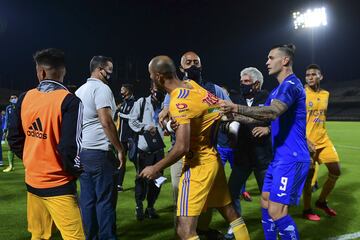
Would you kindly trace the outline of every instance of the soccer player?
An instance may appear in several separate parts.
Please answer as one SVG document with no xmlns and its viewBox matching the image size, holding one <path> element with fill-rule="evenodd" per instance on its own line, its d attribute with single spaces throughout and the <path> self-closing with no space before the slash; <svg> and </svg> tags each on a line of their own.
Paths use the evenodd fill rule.
<svg viewBox="0 0 360 240">
<path fill-rule="evenodd" d="M 265 239 L 277 239 L 277 231 L 282 239 L 289 239 L 294 240 L 299 239 L 299 234 L 295 223 L 288 213 L 288 206 L 298 204 L 310 165 L 310 156 L 308 150 L 306 139 L 306 119 L 305 92 L 300 81 L 293 72 L 292 67 L 294 59 L 295 46 L 290 44 L 288 45 L 279 45 L 272 47 L 268 55 L 268 60 L 266 64 L 270 75 L 275 75 L 280 85 L 272 91 L 264 107 L 250 107 L 241 105 L 237 105 L 226 101 L 221 101 L 220 105 L 225 113 L 231 112 L 236 113 L 235 120 L 247 123 L 272 120 L 271 130 L 274 158 L 270 164 L 265 177 L 263 186 L 261 203 L 262 207 L 262 221 L 265 237 Z"/>
<path fill-rule="evenodd" d="M 303 214 L 304 218 L 314 221 L 319 221 L 320 217 L 311 208 L 311 198 L 312 192 L 311 183 L 314 173 L 314 166 L 316 162 L 320 164 L 324 163 L 329 171 L 328 178 L 323 187 L 319 198 L 315 204 L 316 207 L 323 210 L 328 216 L 336 216 L 337 212 L 328 206 L 326 201 L 340 175 L 339 157 L 327 133 L 325 125 L 327 108 L 328 106 L 329 92 L 320 88 L 320 82 L 323 78 L 321 70 L 319 66 L 315 64 L 310 64 L 306 70 L 306 81 L 307 85 L 305 87 L 306 97 L 307 119 L 306 132 L 308 143 L 312 151 L 312 166 L 309 171 L 308 178 L 304 188 L 304 193 L 303 197 L 304 203 L 304 209 Z"/>
<path fill-rule="evenodd" d="M 66 72 L 63 51 L 56 49 L 45 49 L 38 52 L 33 56 L 36 63 L 36 72 L 40 83 L 37 87 L 28 91 L 20 96 L 13 115 L 9 123 L 8 141 L 11 148 L 18 157 L 23 160 L 25 168 L 25 181 L 27 189 L 27 210 L 28 230 L 32 235 L 31 239 L 51 239 L 52 229 L 55 225 L 59 229 L 63 239 L 68 240 L 85 240 L 76 194 L 76 179 L 82 171 L 78 155 L 81 143 L 82 113 L 82 105 L 80 99 L 68 91 L 62 83 Z"/>
<path fill-rule="evenodd" d="M 185 155 L 183 172 L 181 176 L 179 187 L 177 215 L 178 217 L 177 232 L 182 240 L 194 240 L 199 239 L 196 230 L 198 217 L 202 211 L 206 211 L 207 208 L 217 208 L 224 217 L 231 224 L 236 239 L 249 239 L 249 237 L 246 226 L 242 218 L 236 212 L 232 206 L 230 196 L 225 177 L 225 173 L 220 160 L 211 140 L 211 136 L 220 116 L 218 103 L 219 99 L 201 87 L 195 82 L 190 80 L 180 81 L 176 74 L 176 69 L 173 62 L 169 57 L 163 56 L 159 56 L 152 59 L 149 65 L 150 78 L 152 79 L 158 88 L 164 90 L 170 94 L 170 114 L 177 121 L 179 125 L 176 131 L 176 142 L 172 149 L 165 158 L 154 165 L 146 168 L 141 172 L 140 176 L 152 179 L 156 178 L 162 170 L 176 162 Z"/>
<path fill-rule="evenodd" d="M 5 127 L 4 132 L 5 136 L 7 134 L 9 122 L 10 122 L 12 117 L 13 117 L 15 106 L 18 100 L 18 97 L 15 95 L 11 95 L 9 100 L 10 104 L 6 107 L 5 122 Z M 2 171 L 4 172 L 9 172 L 14 171 L 14 152 L 10 149 L 9 148 L 7 155 L 9 166 Z"/>
<path fill-rule="evenodd" d="M 192 80 L 211 93 L 220 99 L 227 100 L 231 101 L 228 93 L 227 95 L 223 88 L 214 83 L 203 78 L 202 70 L 203 66 L 199 55 L 192 51 L 188 51 L 183 54 L 181 58 L 179 70 L 184 74 L 183 80 Z M 214 239 L 221 238 L 222 233 L 215 229 L 208 228 L 212 218 L 212 209 L 208 209 L 208 211 L 202 213 L 199 218 L 197 231 L 199 236 L 203 236 L 207 239 Z M 177 205 L 178 193 L 178 186 L 182 171 L 182 159 L 177 162 L 170 167 L 171 175 L 171 180 L 173 187 L 173 194 L 175 206 Z M 219 130 L 217 141 L 217 150 L 222 159 L 222 153 L 226 152 L 226 150 L 220 148 L 225 145 L 228 145 L 229 141 L 228 135 Z M 159 115 L 160 125 L 164 121 L 164 116 L 168 117 L 169 113 L 170 95 L 166 94 L 164 102 L 164 107 Z M 172 134 L 172 144 L 176 141 Z M 232 153 L 227 152 L 228 153 L 224 155 L 231 155 Z"/>
</svg>

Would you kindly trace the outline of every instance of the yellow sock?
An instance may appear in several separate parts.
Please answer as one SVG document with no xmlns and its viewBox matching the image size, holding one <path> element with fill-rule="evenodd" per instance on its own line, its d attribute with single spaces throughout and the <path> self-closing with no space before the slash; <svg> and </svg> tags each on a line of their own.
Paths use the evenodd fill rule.
<svg viewBox="0 0 360 240">
<path fill-rule="evenodd" d="M 314 169 L 315 169 L 311 184 L 311 188 L 312 187 L 314 186 L 316 182 L 318 177 L 319 165 L 316 161 L 315 163 L 315 165 Z"/>
<path fill-rule="evenodd" d="M 239 217 L 239 218 L 230 223 L 231 228 L 232 226 L 233 233 L 235 237 L 236 240 L 250 240 L 250 237 L 246 226 L 242 217 Z"/>
<path fill-rule="evenodd" d="M 193 237 L 186 239 L 188 240 L 200 240 L 199 236 L 195 236 Z"/>
</svg>

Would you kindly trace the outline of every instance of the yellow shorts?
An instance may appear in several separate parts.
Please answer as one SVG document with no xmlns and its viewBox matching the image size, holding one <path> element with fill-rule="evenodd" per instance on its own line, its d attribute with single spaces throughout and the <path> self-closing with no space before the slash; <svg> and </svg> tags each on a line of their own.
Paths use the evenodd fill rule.
<svg viewBox="0 0 360 240">
<path fill-rule="evenodd" d="M 313 161 L 317 161 L 320 164 L 326 163 L 330 163 L 339 162 L 339 157 L 335 148 L 333 144 L 331 143 L 328 144 L 322 148 L 316 149 L 316 151 L 312 156 Z"/>
<path fill-rule="evenodd" d="M 207 161 L 200 163 L 185 165 L 179 183 L 179 191 L 177 205 L 177 216 L 199 216 L 202 212 L 207 210 L 207 208 L 214 208 L 223 207 L 231 203 L 231 199 L 225 175 L 224 169 L 218 158 L 214 156 L 215 159 L 209 159 Z"/>
<path fill-rule="evenodd" d="M 63 240 L 81 240 L 85 239 L 82 223 L 79 207 L 78 206 L 76 197 L 73 195 L 67 195 L 48 197 L 40 197 L 28 192 L 27 195 L 27 208 L 28 230 L 32 235 L 32 240 L 37 240 L 50 239 L 54 225 L 54 223 L 61 233 Z"/>
</svg>

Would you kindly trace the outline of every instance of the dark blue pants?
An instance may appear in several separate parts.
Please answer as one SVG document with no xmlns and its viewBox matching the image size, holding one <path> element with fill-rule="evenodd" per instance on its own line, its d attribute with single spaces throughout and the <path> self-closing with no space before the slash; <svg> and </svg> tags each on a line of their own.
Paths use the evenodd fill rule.
<svg viewBox="0 0 360 240">
<path fill-rule="evenodd" d="M 99 239 L 100 240 L 112 240 L 117 239 L 116 234 L 116 213 L 117 191 L 116 187 L 117 177 L 117 169 L 118 161 L 113 153 L 109 151 L 93 150 L 83 150 L 80 154 L 80 160 L 83 166 L 84 170 L 80 177 L 81 190 L 80 195 L 80 205 L 86 239 L 91 240 Z"/>
<path fill-rule="evenodd" d="M 143 201 L 147 198 L 147 208 L 153 208 L 156 201 L 160 193 L 160 189 L 155 184 L 153 180 L 148 180 L 144 178 L 141 178 L 138 176 L 145 167 L 154 165 L 164 157 L 164 151 L 159 151 L 155 153 L 147 153 L 139 150 L 137 163 L 136 162 L 136 167 L 137 175 L 135 181 L 135 199 L 137 207 L 143 208 Z"/>
</svg>

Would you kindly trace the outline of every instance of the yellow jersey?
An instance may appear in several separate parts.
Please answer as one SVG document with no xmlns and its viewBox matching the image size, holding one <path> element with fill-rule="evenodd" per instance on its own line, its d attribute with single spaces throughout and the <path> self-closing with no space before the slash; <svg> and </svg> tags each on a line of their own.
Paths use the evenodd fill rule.
<svg viewBox="0 0 360 240">
<path fill-rule="evenodd" d="M 321 89 L 317 93 L 308 86 L 305 86 L 306 98 L 307 121 L 306 128 L 306 135 L 309 141 L 315 145 L 317 149 L 324 147 L 330 142 L 325 125 L 326 119 L 327 108 L 328 106 L 329 92 L 325 90 Z"/>
<path fill-rule="evenodd" d="M 190 124 L 191 132 L 190 147 L 190 151 L 185 158 L 185 163 L 190 162 L 195 162 L 199 163 L 205 160 L 207 161 L 211 159 L 217 160 L 217 153 L 212 143 L 213 135 L 215 132 L 217 124 L 217 120 L 221 117 L 220 113 L 219 100 L 218 98 L 203 88 L 195 82 L 191 80 L 186 80 L 185 82 L 187 86 L 186 88 L 175 88 L 170 94 L 170 101 L 169 110 L 172 117 L 180 124 Z"/>
</svg>

